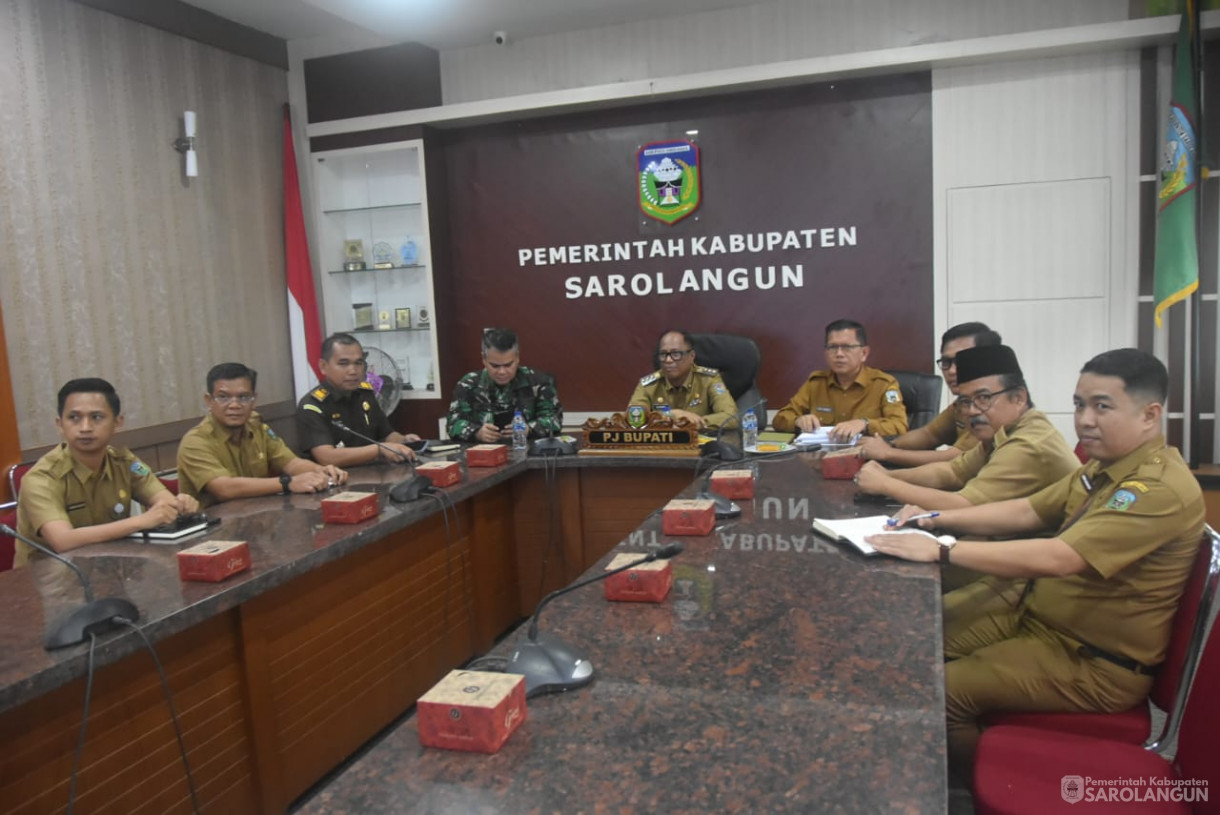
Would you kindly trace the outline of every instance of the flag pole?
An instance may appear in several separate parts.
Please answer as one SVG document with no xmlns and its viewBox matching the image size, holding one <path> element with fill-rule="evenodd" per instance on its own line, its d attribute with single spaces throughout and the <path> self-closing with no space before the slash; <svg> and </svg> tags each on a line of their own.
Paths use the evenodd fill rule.
<svg viewBox="0 0 1220 815">
<path fill-rule="evenodd" d="M 1196 115 L 1197 154 L 1200 167 L 1198 193 L 1195 198 L 1195 211 L 1196 227 L 1194 235 L 1197 256 L 1201 257 L 1199 250 L 1199 238 L 1202 226 L 1203 192 L 1208 170 L 1205 162 L 1207 158 L 1205 147 L 1202 80 L 1203 81 L 1199 0 L 1186 0 L 1191 13 L 1192 39 L 1192 72 L 1195 78 L 1194 87 L 1194 108 Z M 1188 452 L 1188 465 L 1193 470 L 1198 469 L 1200 462 L 1201 432 L 1201 421 L 1199 408 L 1201 389 L 1201 362 L 1200 358 L 1201 336 L 1201 291 L 1197 288 L 1190 298 L 1191 331 L 1186 340 L 1190 343 L 1189 356 L 1191 369 L 1190 376 L 1190 397 L 1185 408 L 1188 412 L 1190 427 L 1190 448 Z M 1197 273 L 1201 279 L 1202 266 L 1201 262 Z"/>
</svg>

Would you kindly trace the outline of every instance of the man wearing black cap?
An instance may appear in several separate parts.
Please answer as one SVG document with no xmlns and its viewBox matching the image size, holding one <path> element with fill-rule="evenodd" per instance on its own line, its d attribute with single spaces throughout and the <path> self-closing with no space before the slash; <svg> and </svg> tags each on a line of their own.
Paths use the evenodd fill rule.
<svg viewBox="0 0 1220 815">
<path fill-rule="evenodd" d="M 936 510 L 958 508 L 1028 496 L 1074 471 L 1080 463 L 1066 442 L 1042 412 L 1035 410 L 1014 352 L 1006 345 L 969 347 L 956 355 L 959 386 L 958 406 L 980 443 L 951 461 L 930 463 L 907 470 L 888 471 L 876 462 L 866 462 L 856 479 L 862 491 L 886 495 L 902 502 Z"/>
</svg>

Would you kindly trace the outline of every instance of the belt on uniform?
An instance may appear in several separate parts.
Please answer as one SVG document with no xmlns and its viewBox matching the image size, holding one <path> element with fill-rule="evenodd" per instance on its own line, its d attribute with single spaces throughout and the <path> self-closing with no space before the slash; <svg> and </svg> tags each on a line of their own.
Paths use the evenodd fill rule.
<svg viewBox="0 0 1220 815">
<path fill-rule="evenodd" d="M 1076 652 L 1081 656 L 1087 658 L 1100 658 L 1120 667 L 1133 672 L 1139 675 L 1154 676 L 1158 673 L 1160 666 L 1148 666 L 1135 660 L 1117 655 L 1103 650 L 1087 643 L 1082 643 Z"/>
</svg>

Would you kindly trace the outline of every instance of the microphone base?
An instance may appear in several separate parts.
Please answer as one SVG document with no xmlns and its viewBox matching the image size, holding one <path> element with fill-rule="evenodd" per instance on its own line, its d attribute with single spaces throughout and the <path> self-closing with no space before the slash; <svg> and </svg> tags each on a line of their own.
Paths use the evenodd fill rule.
<svg viewBox="0 0 1220 815">
<path fill-rule="evenodd" d="M 526 697 L 530 698 L 538 695 L 568 691 L 588 684 L 594 679 L 594 668 L 583 653 L 556 637 L 543 633 L 536 640 L 522 639 L 513 653 L 505 672 L 519 674 L 525 676 Z"/>
<path fill-rule="evenodd" d="M 70 613 L 68 617 L 53 628 L 47 635 L 44 641 L 44 647 L 49 650 L 72 646 L 89 641 L 90 635 L 100 635 L 121 626 L 114 618 L 121 617 L 134 622 L 139 619 L 138 609 L 128 600 L 121 598 L 103 598 L 85 604 Z"/>
<path fill-rule="evenodd" d="M 715 506 L 715 516 L 717 520 L 722 520 L 739 517 L 742 513 L 741 507 L 730 499 L 722 495 L 705 490 L 698 492 L 696 499 L 714 500 Z"/>
<path fill-rule="evenodd" d="M 389 490 L 389 497 L 396 502 L 403 503 L 416 500 L 423 495 L 435 491 L 432 483 L 426 476 L 416 475 L 399 482 Z"/>
</svg>

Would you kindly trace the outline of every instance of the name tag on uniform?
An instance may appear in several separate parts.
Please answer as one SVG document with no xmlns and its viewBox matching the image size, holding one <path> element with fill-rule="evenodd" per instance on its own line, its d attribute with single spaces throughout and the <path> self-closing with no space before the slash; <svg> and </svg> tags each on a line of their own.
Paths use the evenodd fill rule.
<svg viewBox="0 0 1220 815">
<path fill-rule="evenodd" d="M 80 510 L 86 508 L 87 504 L 84 502 L 80 502 L 66 506 L 66 512 L 72 512 Z"/>
<path fill-rule="evenodd" d="M 816 406 L 815 409 L 817 412 L 832 413 L 834 408 L 828 406 Z"/>
</svg>

